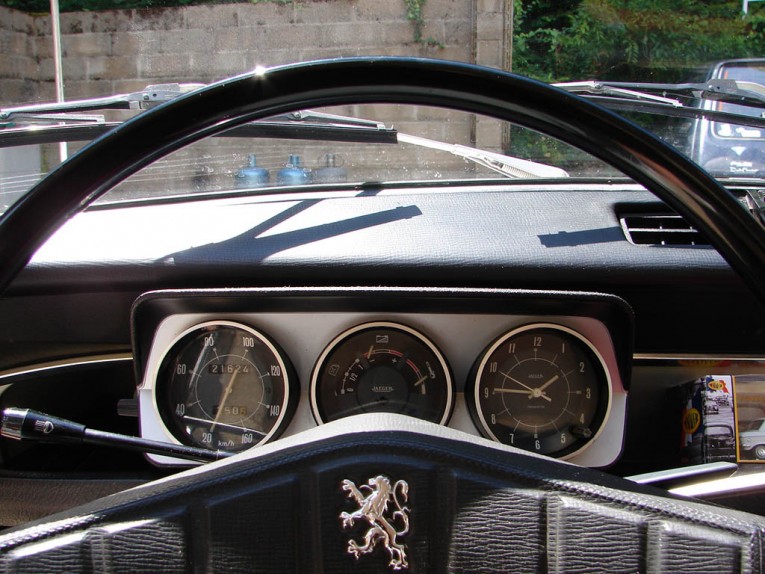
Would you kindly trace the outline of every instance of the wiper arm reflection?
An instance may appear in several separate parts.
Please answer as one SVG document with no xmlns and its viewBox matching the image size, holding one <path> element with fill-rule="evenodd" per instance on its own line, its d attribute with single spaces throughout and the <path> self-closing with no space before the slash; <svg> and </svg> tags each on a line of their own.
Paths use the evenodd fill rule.
<svg viewBox="0 0 765 574">
<path fill-rule="evenodd" d="M 397 141 L 447 152 L 474 162 L 511 178 L 548 178 L 555 179 L 568 177 L 568 173 L 559 168 L 539 163 L 456 144 L 451 144 L 398 132 Z"/>
</svg>

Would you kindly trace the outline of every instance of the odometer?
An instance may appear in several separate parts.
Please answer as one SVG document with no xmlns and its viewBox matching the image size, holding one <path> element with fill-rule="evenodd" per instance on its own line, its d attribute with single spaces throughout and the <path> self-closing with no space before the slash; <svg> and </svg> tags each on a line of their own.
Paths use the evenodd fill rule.
<svg viewBox="0 0 765 574">
<path fill-rule="evenodd" d="M 474 421 L 482 434 L 496 441 L 533 452 L 560 457 L 570 456 L 586 447 L 598 434 L 607 416 L 611 399 L 608 371 L 597 350 L 580 334 L 566 327 L 550 324 L 535 324 L 521 327 L 505 334 L 491 344 L 478 359 L 472 371 L 466 394 Z"/>
<path fill-rule="evenodd" d="M 165 426 L 181 443 L 218 450 L 239 451 L 267 441 L 278 436 L 289 422 L 297 397 L 296 381 L 288 360 L 275 344 L 261 332 L 245 325 L 224 321 L 216 321 L 198 325 L 182 333 L 170 347 L 159 369 L 155 391 L 158 409 Z"/>
</svg>

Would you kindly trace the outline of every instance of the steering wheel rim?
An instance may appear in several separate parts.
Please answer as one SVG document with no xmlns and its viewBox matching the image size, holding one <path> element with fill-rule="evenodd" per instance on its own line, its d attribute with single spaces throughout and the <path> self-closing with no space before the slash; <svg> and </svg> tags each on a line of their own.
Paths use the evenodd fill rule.
<svg viewBox="0 0 765 574">
<path fill-rule="evenodd" d="M 662 521 L 676 522 L 669 534 L 688 533 L 700 546 L 688 546 L 687 557 L 697 553 L 706 561 L 705 549 L 724 532 L 727 541 L 735 536 L 753 569 L 759 569 L 765 519 L 661 497 L 619 479 L 476 439 L 469 441 L 449 429 L 402 417 L 362 415 L 374 431 L 358 439 L 358 419 L 341 421 L 309 431 L 322 439 L 306 445 L 285 440 L 78 508 L 49 523 L 45 521 L 0 536 L 0 553 L 9 551 L 10 560 L 34 560 L 39 553 L 44 572 L 61 567 L 59 553 L 73 568 L 103 547 L 99 560 L 122 560 L 129 565 L 153 550 L 149 566 L 169 572 L 177 543 L 190 546 L 179 567 L 209 567 L 211 558 L 196 546 L 191 531 L 199 530 L 213 548 L 215 508 L 221 508 L 227 534 L 245 532 L 234 548 L 243 551 L 256 543 L 247 536 L 251 518 L 261 518 L 266 533 L 279 513 L 291 516 L 283 532 L 300 534 L 315 547 L 316 554 L 303 553 L 302 569 L 321 571 L 322 546 L 301 522 L 308 518 L 339 526 L 337 509 L 323 497 L 346 482 L 348 471 L 364 481 L 382 466 L 413 477 L 421 497 L 412 507 L 436 507 L 432 517 L 447 509 L 457 484 L 476 477 L 483 506 L 465 507 L 476 512 L 467 553 L 477 559 L 475 570 L 496 569 L 492 554 L 480 551 L 487 537 L 502 548 L 508 543 L 498 532 L 486 532 L 486 516 L 495 511 L 501 523 L 509 510 L 517 510 L 523 527 L 532 519 L 551 524 L 549 509 L 569 512 L 560 539 L 540 537 L 556 548 L 567 546 L 566 533 L 579 533 L 582 519 L 595 531 L 624 524 L 623 530 L 647 532 Z M 355 103 L 398 103 L 438 105 L 498 117 L 561 139 L 607 162 L 648 188 L 702 230 L 761 300 L 765 303 L 765 233 L 741 206 L 698 166 L 633 124 L 591 103 L 538 82 L 473 65 L 415 59 L 362 58 L 291 65 L 245 75 L 216 84 L 143 113 L 92 143 L 55 170 L 9 210 L 0 228 L 0 292 L 6 288 L 35 252 L 60 225 L 115 184 L 147 164 L 191 142 L 256 119 L 306 108 Z M 439 543 L 452 535 L 436 531 L 443 521 L 420 522 L 436 540 L 422 554 L 451 569 L 450 558 L 439 551 Z M 285 481 L 281 470 L 295 465 L 294 483 L 303 485 L 272 500 L 269 487 Z M 333 549 L 351 545 L 343 531 L 326 527 Z M 542 497 L 531 496 L 528 509 L 513 507 L 512 496 L 536 489 Z M 521 554 L 535 565 L 542 551 L 535 545 Z M 261 548 L 269 560 L 282 538 Z M 344 559 L 345 570 L 355 567 L 349 556 L 331 557 L 328 549 L 326 559 Z M 293 504 L 295 511 L 286 514 L 278 501 Z M 599 555 L 598 546 L 582 540 L 583 549 L 590 547 Z M 510 498 L 491 502 L 495 494 L 511 494 Z M 636 544 L 637 552 L 649 546 L 647 539 Z M 630 540 L 615 542 L 613 553 Z M 423 543 L 416 542 L 411 550 L 415 556 Z M 629 514 L 640 515 L 634 529 Z M 744 563 L 734 552 L 731 564 Z M 378 571 L 386 571 L 385 562 L 377 562 Z M 519 527 L 519 547 L 526 532 Z M 250 563 L 241 563 L 240 570 L 249 571 Z M 419 435 L 408 427 L 423 427 Z"/>
<path fill-rule="evenodd" d="M 7 211 L 0 225 L 0 294 L 6 289 L 43 243 L 67 220 L 119 182 L 151 162 L 197 140 L 254 120 L 307 108 L 347 104 L 380 103 L 426 104 L 453 108 L 494 117 L 528 127 L 571 144 L 615 167 L 647 188 L 699 229 L 748 285 L 755 296 L 765 305 L 765 232 L 736 199 L 695 163 L 641 128 L 608 110 L 548 85 L 502 71 L 461 63 L 413 58 L 353 58 L 302 63 L 253 72 L 217 83 L 166 103 L 137 116 L 94 141 L 50 173 Z"/>
</svg>

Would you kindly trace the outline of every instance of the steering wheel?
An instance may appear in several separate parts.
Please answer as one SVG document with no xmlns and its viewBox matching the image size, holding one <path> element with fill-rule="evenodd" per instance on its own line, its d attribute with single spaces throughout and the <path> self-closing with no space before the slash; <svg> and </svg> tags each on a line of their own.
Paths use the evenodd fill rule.
<svg viewBox="0 0 765 574">
<path fill-rule="evenodd" d="M 640 571 L 653 567 L 687 571 L 762 570 L 764 518 L 675 498 L 602 473 L 537 456 L 399 415 L 359 415 L 119 494 L 0 535 L 0 562 L 39 572 L 85 569 L 165 572 L 198 570 L 413 571 L 598 571 Z M 248 74 L 209 86 L 137 116 L 92 143 L 55 170 L 8 210 L 0 228 L 0 292 L 6 288 L 35 252 L 62 223 L 133 172 L 191 142 L 250 121 L 302 109 L 344 104 L 399 103 L 441 106 L 494 117 L 542 132 L 588 152 L 645 186 L 704 233 L 761 302 L 765 303 L 765 232 L 736 200 L 694 163 L 632 123 L 593 104 L 542 83 L 475 65 L 418 59 L 360 58 L 291 65 Z"/>
</svg>

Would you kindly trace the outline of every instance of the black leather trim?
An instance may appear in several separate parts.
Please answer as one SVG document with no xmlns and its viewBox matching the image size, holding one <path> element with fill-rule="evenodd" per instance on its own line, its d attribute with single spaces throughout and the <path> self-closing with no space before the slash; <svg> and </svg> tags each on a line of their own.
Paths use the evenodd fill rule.
<svg viewBox="0 0 765 574">
<path fill-rule="evenodd" d="M 20 525 L 33 520 L 37 520 L 51 514 L 65 510 L 144 483 L 147 480 L 112 478 L 114 479 L 93 478 L 71 479 L 31 478 L 14 477 L 0 477 L 0 525 L 7 527 Z"/>
<path fill-rule="evenodd" d="M 357 509 L 340 488 L 343 478 L 362 484 L 379 473 L 409 482 L 410 531 L 400 539 L 406 544 L 411 572 L 434 571 L 528 572 L 659 571 L 708 572 L 762 570 L 762 547 L 765 518 L 669 496 L 662 492 L 590 470 L 521 452 L 431 424 L 395 415 L 362 415 L 329 424 L 284 441 L 113 496 L 0 536 L 0 564 L 8 571 L 133 571 L 182 572 L 211 571 L 294 571 L 315 572 L 388 571 L 389 556 L 381 547 L 358 560 L 346 553 L 349 538 L 361 540 L 371 525 L 362 519 L 350 530 L 341 528 L 340 513 Z"/>
</svg>

